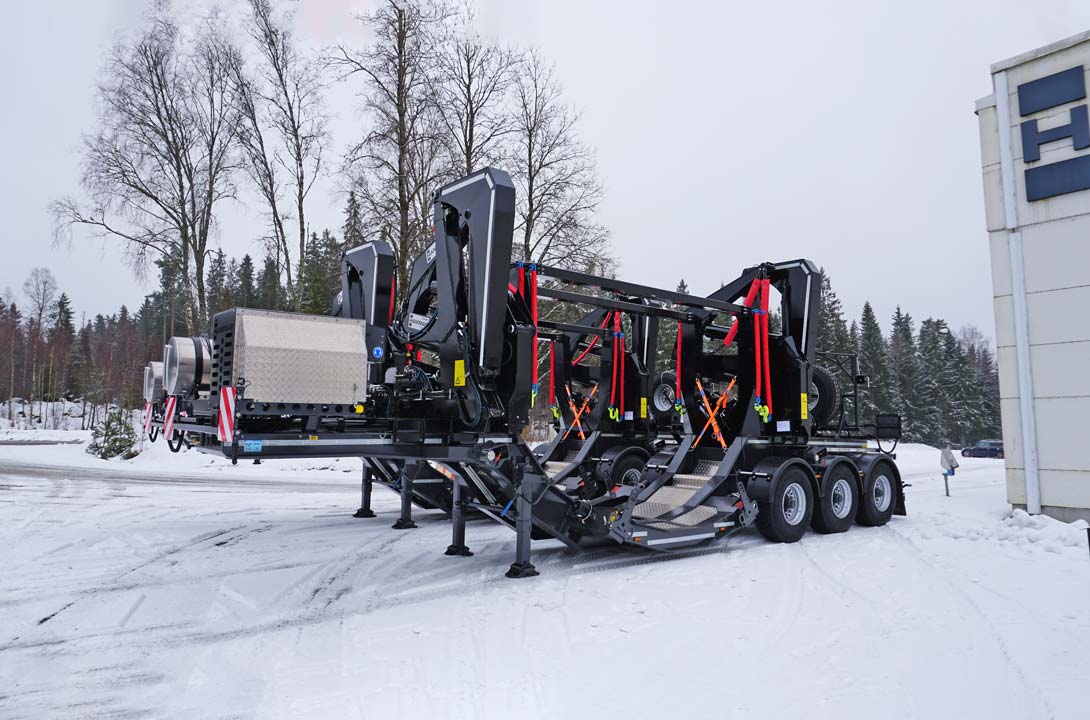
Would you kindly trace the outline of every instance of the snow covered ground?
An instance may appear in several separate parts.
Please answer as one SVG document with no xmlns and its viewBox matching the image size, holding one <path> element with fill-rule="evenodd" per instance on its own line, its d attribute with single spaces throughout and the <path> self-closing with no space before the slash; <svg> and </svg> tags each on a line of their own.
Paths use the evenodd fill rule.
<svg viewBox="0 0 1090 720">
<path fill-rule="evenodd" d="M 796 545 L 772 545 L 754 535 L 672 557 L 611 548 L 570 557 L 549 542 L 534 545 L 541 577 L 515 582 L 502 577 L 513 555 L 513 534 L 489 521 L 474 521 L 467 530 L 474 558 L 445 558 L 450 524 L 438 514 L 417 511 L 418 530 L 393 531 L 398 500 L 384 488 L 375 491 L 376 520 L 356 520 L 359 461 L 268 462 L 234 467 L 193 452 L 170 458 L 161 442 L 131 461 L 99 461 L 85 454 L 81 444 L 0 448 L 0 717 L 390 717 L 559 718 L 601 713 L 624 717 L 878 718 L 1085 718 L 1090 700 L 1090 567 L 1084 526 L 1009 513 L 1000 461 L 965 459 L 946 499 L 934 449 L 908 446 L 898 452 L 908 482 L 908 517 L 837 536 L 808 535 Z"/>
</svg>

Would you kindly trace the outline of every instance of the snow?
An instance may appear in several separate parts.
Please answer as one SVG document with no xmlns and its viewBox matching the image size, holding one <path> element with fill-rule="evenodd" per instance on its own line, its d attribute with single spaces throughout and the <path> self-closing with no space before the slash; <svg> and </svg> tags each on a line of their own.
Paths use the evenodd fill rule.
<svg viewBox="0 0 1090 720">
<path fill-rule="evenodd" d="M 984 718 L 1085 718 L 1090 660 L 1090 572 L 1085 523 L 1066 524 L 1009 510 L 1001 461 L 964 458 L 945 498 L 936 449 L 908 445 L 897 452 L 906 481 L 909 517 L 836 536 L 809 535 L 795 545 L 773 545 L 752 534 L 676 556 L 610 548 L 568 556 L 555 543 L 534 543 L 539 578 L 515 581 L 502 577 L 513 556 L 513 533 L 489 521 L 471 521 L 467 539 L 475 557 L 444 557 L 451 527 L 441 514 L 416 510 L 417 531 L 393 531 L 397 497 L 377 488 L 372 521 L 350 517 L 358 501 L 359 460 L 230 464 L 193 451 L 171 456 L 161 441 L 130 461 L 98 461 L 80 445 L 0 446 L 0 543 L 5 549 L 0 584 L 0 717 L 57 717 L 578 717 L 597 710 L 631 717 Z"/>
<path fill-rule="evenodd" d="M 78 401 L 63 400 L 42 402 L 37 400 L 32 401 L 20 398 L 0 402 L 0 436 L 5 431 L 58 431 L 79 430 L 84 423 L 84 412 L 89 421 L 96 411 L 94 406 Z M 98 405 L 97 410 L 100 419 L 107 410 L 116 406 Z"/>
</svg>

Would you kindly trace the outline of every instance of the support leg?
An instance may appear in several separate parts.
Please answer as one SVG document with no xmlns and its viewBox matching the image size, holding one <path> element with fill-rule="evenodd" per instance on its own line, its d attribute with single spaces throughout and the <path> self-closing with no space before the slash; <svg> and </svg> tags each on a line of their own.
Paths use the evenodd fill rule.
<svg viewBox="0 0 1090 720">
<path fill-rule="evenodd" d="M 537 576 L 539 573 L 530 561 L 530 550 L 532 523 L 532 504 L 523 496 L 527 488 L 519 487 L 516 503 L 516 560 L 505 574 L 507 578 L 521 578 Z"/>
<path fill-rule="evenodd" d="M 375 513 L 371 510 L 371 500 L 373 480 L 370 467 L 364 461 L 361 483 L 361 504 L 358 510 L 354 513 L 353 517 L 358 518 L 371 518 L 375 517 Z"/>
<path fill-rule="evenodd" d="M 445 554 L 449 556 L 472 556 L 473 554 L 465 544 L 465 532 L 466 510 L 462 495 L 463 491 L 460 484 L 457 480 L 452 480 L 452 517 L 453 531 L 452 544 L 446 549 Z"/>
<path fill-rule="evenodd" d="M 410 529 L 418 527 L 412 519 L 412 483 L 417 474 L 417 463 L 411 463 L 406 465 L 401 474 L 401 513 L 399 519 L 391 526 L 395 529 Z"/>
</svg>

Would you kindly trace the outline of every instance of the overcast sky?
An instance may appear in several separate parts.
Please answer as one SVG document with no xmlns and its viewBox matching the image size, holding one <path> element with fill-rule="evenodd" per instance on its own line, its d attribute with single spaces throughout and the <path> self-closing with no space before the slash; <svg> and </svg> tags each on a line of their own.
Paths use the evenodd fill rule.
<svg viewBox="0 0 1090 720">
<path fill-rule="evenodd" d="M 974 100 L 990 93 L 989 64 L 1090 28 L 1090 4 L 1084 1 L 948 0 L 764 3 L 543 0 L 536 2 L 484 1 L 480 17 L 487 31 L 510 44 L 536 44 L 555 62 L 569 101 L 582 111 L 582 137 L 596 149 L 606 193 L 600 220 L 611 229 L 625 279 L 672 287 L 683 277 L 693 292 L 708 293 L 753 262 L 807 257 L 826 268 L 851 317 L 857 317 L 864 300 L 872 301 L 884 326 L 898 303 L 916 317 L 945 316 L 954 328 L 971 323 L 994 336 Z M 146 0 L 36 0 L 9 7 L 0 45 L 0 72 L 7 101 L 0 117 L 2 153 L 0 292 L 9 286 L 20 301 L 22 282 L 34 266 L 48 266 L 81 313 L 114 312 L 123 303 L 136 308 L 155 281 L 134 276 L 115 247 L 78 236 L 68 248 L 52 247 L 48 203 L 78 190 L 78 143 L 94 120 L 94 84 L 103 55 L 117 37 L 140 24 Z M 369 5 L 363 0 L 303 0 L 297 20 L 302 37 L 316 45 L 359 38 L 350 14 Z M 224 205 L 217 241 L 229 254 L 261 253 L 255 238 L 264 233 L 254 203 Z M 363 133 L 355 102 L 357 85 L 330 88 L 334 154 Z M 309 210 L 313 229 L 340 226 L 343 201 L 334 176 L 315 189 Z M 221 0 L 229 12 L 238 12 L 238 0 Z"/>
</svg>

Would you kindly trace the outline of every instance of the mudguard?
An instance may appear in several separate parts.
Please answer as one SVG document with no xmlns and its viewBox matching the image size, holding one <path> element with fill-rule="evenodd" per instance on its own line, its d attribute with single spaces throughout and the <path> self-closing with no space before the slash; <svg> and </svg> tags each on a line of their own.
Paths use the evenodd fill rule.
<svg viewBox="0 0 1090 720">
<path fill-rule="evenodd" d="M 746 493 L 755 501 L 764 503 L 770 501 L 776 484 L 786 469 L 793 466 L 801 467 L 809 478 L 813 489 L 816 495 L 818 484 L 813 470 L 808 463 L 799 457 L 788 458 L 772 456 L 765 458 L 757 463 L 745 483 Z"/>
<path fill-rule="evenodd" d="M 892 469 L 895 478 L 896 500 L 893 514 L 901 516 L 907 515 L 903 482 L 893 455 L 886 453 L 872 453 L 863 455 L 852 456 L 864 478 L 869 476 L 875 464 L 880 461 L 886 461 Z"/>
<path fill-rule="evenodd" d="M 822 462 L 815 469 L 815 474 L 818 480 L 815 491 L 816 497 L 824 497 L 827 488 L 826 481 L 827 476 L 839 465 L 848 465 L 856 482 L 855 489 L 858 493 L 861 488 L 863 475 L 857 464 L 850 458 L 838 455 L 826 455 Z"/>
</svg>

